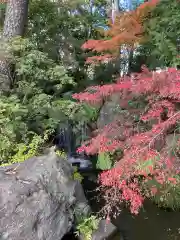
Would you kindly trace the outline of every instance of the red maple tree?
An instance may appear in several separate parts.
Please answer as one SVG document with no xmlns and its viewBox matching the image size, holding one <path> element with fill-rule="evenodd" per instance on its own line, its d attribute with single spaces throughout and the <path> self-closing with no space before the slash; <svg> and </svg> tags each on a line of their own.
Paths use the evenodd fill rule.
<svg viewBox="0 0 180 240">
<path fill-rule="evenodd" d="M 143 72 L 117 79 L 117 83 L 101 86 L 90 87 L 82 93 L 72 96 L 81 102 L 84 101 L 93 104 L 101 104 L 104 100 L 109 98 L 114 94 L 119 95 L 120 103 L 123 102 L 123 107 L 129 111 L 130 118 L 123 122 L 120 120 L 110 124 L 101 129 L 97 135 L 78 149 L 79 152 L 85 151 L 88 154 L 92 154 L 106 152 L 114 152 L 120 149 L 123 151 L 123 157 L 118 158 L 113 168 L 102 173 L 99 178 L 101 185 L 104 189 L 107 206 L 106 210 L 109 213 L 112 207 L 116 207 L 120 203 L 124 201 L 130 204 L 131 213 L 137 214 L 144 201 L 145 197 L 152 197 L 160 192 L 154 183 L 148 189 L 147 183 L 155 181 L 157 183 L 163 185 L 168 184 L 172 186 L 179 184 L 179 180 L 176 177 L 179 172 L 179 166 L 178 157 L 172 157 L 167 150 L 166 145 L 166 138 L 170 132 L 174 134 L 178 131 L 178 125 L 180 118 L 180 71 L 173 68 L 159 72 L 161 73 L 150 71 L 145 67 L 141 67 Z M 133 109 L 128 104 L 129 100 L 142 98 L 144 102 L 144 107 L 137 109 L 136 113 L 139 117 L 138 123 L 131 120 Z M 179 151 L 179 145 L 177 140 L 176 151 L 177 155 Z M 143 128 L 139 127 L 143 124 Z"/>
<path fill-rule="evenodd" d="M 179 164 L 176 158 L 172 157 L 168 152 L 166 147 L 166 138 L 171 130 L 174 134 L 177 130 L 178 121 L 180 120 L 180 110 L 179 106 L 180 96 L 180 72 L 173 68 L 159 73 L 149 71 L 146 67 L 142 67 L 142 73 L 134 73 L 130 76 L 125 76 L 118 79 L 116 83 L 91 87 L 82 93 L 73 95 L 75 99 L 93 104 L 101 104 L 114 94 L 119 95 L 120 105 L 128 111 L 130 116 L 136 113 L 139 117 L 139 123 L 132 122 L 131 117 L 123 121 L 120 120 L 107 126 L 100 130 L 96 137 L 95 137 L 78 149 L 79 152 L 84 151 L 88 154 L 92 154 L 106 152 L 115 152 L 120 149 L 123 151 L 123 155 L 117 160 L 115 165 L 111 170 L 105 171 L 99 177 L 100 182 L 105 192 L 104 197 L 106 201 L 107 216 L 111 209 L 118 206 L 123 201 L 128 202 L 132 213 L 137 214 L 146 197 L 151 197 L 159 193 L 161 189 L 157 189 L 157 184 L 152 184 L 148 188 L 146 183 L 155 182 L 163 186 L 168 184 L 172 186 L 179 184 L 179 180 L 176 177 L 179 172 Z M 146 2 L 140 5 L 136 10 L 122 13 L 106 32 L 107 40 L 89 40 L 83 46 L 83 48 L 101 53 L 101 56 L 94 56 L 87 59 L 88 64 L 96 61 L 102 61 L 111 59 L 117 56 L 122 45 L 132 49 L 138 44 L 145 40 L 143 34 L 143 22 L 148 16 L 150 12 L 156 5 L 159 1 L 155 0 Z M 144 107 L 139 109 L 133 109 L 128 106 L 128 100 L 141 99 L 145 102 Z M 179 153 L 179 145 L 177 140 L 176 152 Z M 138 126 L 144 124 L 142 129 Z"/>
</svg>

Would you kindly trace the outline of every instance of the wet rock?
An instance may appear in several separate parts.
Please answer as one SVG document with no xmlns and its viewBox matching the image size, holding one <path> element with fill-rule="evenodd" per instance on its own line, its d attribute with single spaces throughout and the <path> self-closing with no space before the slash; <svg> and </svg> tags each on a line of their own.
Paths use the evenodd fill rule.
<svg viewBox="0 0 180 240">
<path fill-rule="evenodd" d="M 50 151 L 49 153 L 43 156 L 32 158 L 22 163 L 0 168 L 0 240 L 19 240 L 60 240 L 72 227 L 74 220 L 74 212 L 77 209 L 85 214 L 90 211 L 81 186 L 79 182 L 72 180 L 72 166 L 66 161 L 57 157 L 53 151 Z"/>
</svg>

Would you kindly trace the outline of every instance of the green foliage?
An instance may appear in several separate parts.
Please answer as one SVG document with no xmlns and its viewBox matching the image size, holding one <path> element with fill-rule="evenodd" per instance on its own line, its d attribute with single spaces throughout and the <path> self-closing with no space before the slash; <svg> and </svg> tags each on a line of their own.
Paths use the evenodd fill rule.
<svg viewBox="0 0 180 240">
<path fill-rule="evenodd" d="M 180 208 L 180 189 L 179 184 L 177 184 L 175 185 L 169 182 L 168 182 L 164 184 L 163 185 L 159 183 L 154 179 L 150 180 L 148 180 L 146 184 L 150 190 L 152 187 L 157 189 L 157 193 L 152 198 L 152 199 L 159 207 L 168 208 L 175 210 L 179 210 Z M 177 175 L 173 177 L 176 178 L 174 179 L 180 180 L 178 175 Z"/>
<path fill-rule="evenodd" d="M 0 9 L 5 9 L 6 7 L 6 3 L 0 3 Z"/>
<path fill-rule="evenodd" d="M 75 84 L 72 80 L 67 74 L 65 69 L 54 61 L 48 57 L 48 54 L 39 50 L 38 49 L 35 42 L 31 41 L 28 39 L 24 39 L 17 37 L 12 42 L 10 48 L 11 53 L 13 54 L 16 65 L 16 72 L 18 79 L 22 80 L 17 82 L 17 87 L 19 88 L 19 92 L 23 90 L 22 94 L 27 98 L 23 100 L 27 100 L 29 95 L 32 96 L 31 92 L 40 94 L 45 93 L 51 95 L 55 95 L 57 96 L 62 93 L 62 90 L 65 85 L 70 84 L 74 85 Z"/>
<path fill-rule="evenodd" d="M 73 179 L 79 181 L 81 183 L 84 178 L 83 177 L 78 171 L 77 167 L 74 167 Z"/>
<path fill-rule="evenodd" d="M 105 23 L 106 11 L 106 0 L 95 0 L 93 3 L 93 12 L 91 1 L 81 0 L 65 1 L 35 0 L 31 0 L 29 6 L 28 26 L 25 38 L 16 37 L 9 43 L 1 43 L 1 56 L 7 58 L 14 66 L 14 74 L 11 89 L 7 92 L 0 95 L 0 122 L 1 126 L 0 137 L 0 164 L 3 164 L 21 161 L 31 155 L 31 145 L 37 138 L 44 139 L 44 132 L 49 135 L 61 125 L 59 124 L 64 124 L 69 120 L 73 121 L 74 131 L 78 133 L 87 122 L 94 121 L 97 117 L 97 109 L 84 104 L 80 105 L 71 100 L 69 96 L 75 89 L 78 90 L 87 86 L 89 81 L 85 63 L 86 55 L 81 49 L 81 44 L 90 37 L 97 38 L 101 37 L 98 26 Z M 4 16 L 6 4 L 0 4 L 0 23 L 4 21 Z M 41 144 L 45 145 L 48 137 Z"/>
<path fill-rule="evenodd" d="M 105 170 L 111 169 L 111 168 L 113 164 L 112 165 L 112 160 L 109 153 L 103 152 L 102 152 L 98 154 L 98 157 L 96 166 L 98 169 Z"/>
<path fill-rule="evenodd" d="M 59 99 L 53 102 L 53 109 L 56 111 L 50 111 L 54 118 L 59 118 L 60 115 L 61 117 L 62 118 L 67 119 L 67 118 L 74 121 L 83 123 L 96 120 L 98 115 L 98 109 L 89 105 L 85 104 L 80 104 L 73 101 L 71 100 Z"/>
<path fill-rule="evenodd" d="M 73 173 L 72 179 L 75 180 L 79 181 L 81 183 L 84 178 L 83 177 L 78 171 L 78 168 L 77 167 L 73 167 L 74 170 Z M 67 158 L 67 154 L 65 152 L 58 150 L 56 150 L 56 155 L 65 160 L 69 160 Z"/>
<path fill-rule="evenodd" d="M 99 226 L 100 218 L 99 220 L 96 216 L 92 215 L 89 217 L 79 217 L 78 220 L 78 224 L 76 228 L 77 229 L 76 234 L 78 236 L 82 236 L 84 240 L 92 240 L 92 233 L 96 230 L 98 229 L 98 224 Z"/>
<path fill-rule="evenodd" d="M 148 19 L 145 25 L 146 33 L 148 41 L 144 46 L 144 50 L 145 60 L 148 65 L 153 68 L 157 67 L 161 67 L 174 66 L 180 65 L 180 59 L 178 56 L 180 53 L 180 38 L 179 40 L 180 31 L 179 27 L 180 23 L 180 17 L 179 12 L 180 6 L 180 2 L 176 0 L 168 1 L 169 0 L 160 1 L 156 8 L 152 12 L 150 19 Z"/>
<path fill-rule="evenodd" d="M 29 19 L 29 30 L 28 35 L 32 36 L 39 45 L 47 52 L 48 48 L 45 50 L 44 47 L 51 46 L 54 54 L 55 53 L 54 48 L 58 45 L 59 47 L 64 46 L 66 50 L 71 51 L 68 44 L 73 44 L 73 47 L 77 48 L 76 50 L 80 50 L 79 48 L 86 39 L 90 37 L 97 37 L 99 34 L 97 27 L 98 24 L 102 24 L 106 21 L 106 17 L 105 8 L 107 4 L 105 0 L 97 0 L 93 1 L 93 11 L 92 9 L 92 5 L 90 0 L 70 0 L 53 2 L 48 0 L 30 0 Z"/>
<path fill-rule="evenodd" d="M 143 159 L 138 161 L 138 163 L 136 167 L 136 169 L 140 171 L 141 173 L 141 171 L 146 173 L 147 174 L 151 174 L 152 170 L 150 170 L 155 168 L 156 161 L 157 162 L 159 159 L 160 158 L 156 156 L 151 158 L 150 158 L 146 160 Z"/>
<path fill-rule="evenodd" d="M 37 50 L 36 44 L 27 39 L 16 38 L 12 42 L 11 47 L 11 51 L 14 57 L 14 60 L 16 64 L 16 74 L 17 76 L 16 81 L 14 84 L 13 93 L 17 95 L 19 99 L 21 99 L 22 104 L 25 105 L 28 111 L 28 121 L 29 129 L 34 131 L 40 134 L 48 129 L 55 129 L 55 128 L 59 121 L 57 118 L 56 121 L 50 117 L 50 110 L 52 113 L 53 109 L 54 101 L 60 98 L 60 95 L 68 84 L 73 85 L 74 83 L 70 77 L 66 73 L 65 69 L 61 66 L 56 64 L 53 60 L 49 58 L 47 54 Z"/>
<path fill-rule="evenodd" d="M 56 64 L 53 60 L 49 58 L 47 54 L 37 50 L 36 44 L 28 39 L 23 39 L 18 37 L 13 39 L 8 48 L 8 52 L 11 56 L 11 58 L 15 65 L 15 69 L 16 77 L 11 90 L 8 94 L 1 94 L 0 99 L 0 120 L 1 126 L 0 137 L 1 141 L 0 148 L 0 155 L 1 163 L 11 162 L 13 155 L 17 153 L 19 158 L 20 151 L 24 151 L 25 146 L 28 146 L 36 135 L 43 137 L 45 132 L 51 134 L 57 127 L 61 117 L 54 119 L 50 116 L 50 112 L 57 110 L 53 107 L 55 101 L 60 98 L 60 95 L 63 91 L 65 86 L 75 84 L 66 73 L 65 69 L 61 66 Z"/>
<path fill-rule="evenodd" d="M 98 116 L 98 108 L 94 107 L 91 106 L 85 103 L 81 104 L 81 115 L 84 119 L 84 121 L 89 121 L 89 120 L 93 121 L 97 120 Z"/>
<path fill-rule="evenodd" d="M 24 143 L 23 145 L 22 143 L 18 145 L 18 149 L 15 151 L 17 151 L 15 155 L 11 157 L 11 163 L 23 162 L 24 161 L 34 156 L 37 156 L 38 153 L 39 155 L 40 147 L 44 142 L 44 138 L 43 140 L 41 136 L 34 135 L 32 139 L 32 140 L 28 146 L 27 147 Z"/>
<path fill-rule="evenodd" d="M 20 101 L 17 97 L 13 95 L 8 98 L 4 96 L 0 96 L 0 124 L 1 128 L 0 135 L 0 155 L 1 163 L 8 160 L 9 159 L 9 155 L 13 154 L 14 150 L 19 142 L 24 141 L 26 141 L 25 140 L 27 136 L 27 125 L 24 121 L 24 119 L 26 119 L 28 112 L 26 107 L 22 105 Z"/>
<path fill-rule="evenodd" d="M 106 9 L 107 1 L 103 0 L 97 0 L 93 1 L 93 7 L 90 0 L 77 0 L 55 1 L 55 2 L 48 0 L 30 0 L 29 17 L 29 27 L 27 35 L 29 37 L 37 44 L 39 50 L 47 53 L 51 58 L 57 62 L 61 61 L 63 65 L 68 71 L 68 75 L 71 76 L 76 83 L 77 90 L 83 89 L 94 81 L 94 79 L 90 79 L 89 75 L 87 71 L 87 66 L 85 65 L 86 57 L 90 54 L 82 51 L 81 46 L 88 38 L 98 39 L 102 37 L 99 31 L 99 26 L 103 26 L 106 20 Z"/>
<path fill-rule="evenodd" d="M 40 152 L 41 147 L 44 142 L 45 142 L 45 137 L 44 140 L 41 136 L 35 135 L 34 135 L 31 142 L 27 145 L 24 143 L 20 143 L 15 145 L 16 148 L 12 151 L 16 153 L 9 159 L 8 163 L 2 164 L 2 166 L 4 166 L 15 163 L 19 163 L 24 161 L 32 157 L 37 156 Z"/>
<path fill-rule="evenodd" d="M 56 150 L 56 155 L 64 159 L 65 160 L 67 160 L 67 154 L 65 152 L 58 150 Z"/>
<path fill-rule="evenodd" d="M 36 135 L 43 136 L 45 131 L 51 132 L 55 130 L 59 124 L 64 124 L 67 120 L 71 120 L 75 127 L 75 131 L 79 131 L 82 127 L 83 124 L 93 121 L 97 118 L 97 109 L 85 104 L 78 104 L 68 98 L 63 98 L 61 97 L 67 86 L 74 86 L 75 84 L 72 79 L 67 74 L 63 66 L 56 64 L 53 60 L 49 58 L 47 53 L 39 51 L 35 43 L 29 39 L 24 39 L 17 37 L 12 40 L 12 41 L 8 47 L 8 53 L 15 65 L 16 77 L 8 97 L 2 94 L 0 98 L 1 99 L 0 108 L 0 118 L 2 129 L 0 133 L 1 142 L 0 147 L 0 155 L 1 163 L 10 162 L 12 157 L 15 153 L 14 151 L 18 149 L 19 144 L 24 144 L 27 146 L 31 141 L 33 136 Z"/>
<path fill-rule="evenodd" d="M 98 108 L 94 107 L 89 106 L 91 105 L 85 104 L 80 104 L 69 99 L 69 100 L 64 98 L 60 99 L 56 100 L 58 101 L 54 101 L 51 109 L 49 109 L 49 114 L 54 121 L 59 120 L 59 121 L 62 125 L 62 126 L 66 125 L 69 120 L 72 124 L 73 128 L 73 131 L 76 136 L 76 147 L 80 146 L 82 142 L 83 139 L 84 141 L 87 137 L 88 139 L 87 125 L 92 122 L 96 122 L 98 115 Z"/>
</svg>

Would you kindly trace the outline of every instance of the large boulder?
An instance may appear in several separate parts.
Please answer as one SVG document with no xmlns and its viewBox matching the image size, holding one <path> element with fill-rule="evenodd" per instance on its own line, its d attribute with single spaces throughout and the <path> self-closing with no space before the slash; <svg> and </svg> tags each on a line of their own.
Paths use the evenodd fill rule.
<svg viewBox="0 0 180 240">
<path fill-rule="evenodd" d="M 72 227 L 74 220 L 74 211 L 81 211 L 84 215 L 89 211 L 89 207 L 86 201 L 83 190 L 79 182 L 72 179 L 73 170 L 71 166 L 67 161 L 57 157 L 54 151 L 49 151 L 49 153 L 43 156 L 31 158 L 22 163 L 0 168 L 0 240 L 19 240 L 60 240 Z"/>
<path fill-rule="evenodd" d="M 116 94 L 114 94 L 105 102 L 101 109 L 100 114 L 97 121 L 97 125 L 99 129 L 100 129 L 109 124 L 117 120 L 118 119 L 119 121 L 119 117 L 122 115 L 120 105 L 120 96 Z"/>
</svg>

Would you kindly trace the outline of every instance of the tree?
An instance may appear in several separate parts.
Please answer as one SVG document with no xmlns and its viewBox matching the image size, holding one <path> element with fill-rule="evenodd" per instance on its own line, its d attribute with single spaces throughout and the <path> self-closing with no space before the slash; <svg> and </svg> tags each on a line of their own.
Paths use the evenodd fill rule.
<svg viewBox="0 0 180 240">
<path fill-rule="evenodd" d="M 3 33 L 3 35 L 5 39 L 9 39 L 16 36 L 23 36 L 25 32 L 25 28 L 27 23 L 28 12 L 28 8 L 29 0 L 9 0 L 7 3 L 6 13 L 5 18 Z"/>
<path fill-rule="evenodd" d="M 5 42 L 18 35 L 22 37 L 25 31 L 25 26 L 27 22 L 28 6 L 29 1 L 27 0 L 10 0 L 8 1 L 7 2 L 6 11 L 4 24 L 3 31 L 3 41 L 5 41 Z M 4 79 L 4 81 L 8 81 L 7 86 L 8 89 L 13 81 L 13 77 L 12 70 L 13 72 L 12 65 L 9 61 L 4 54 L 4 56 L 1 56 L 0 63 L 0 74 L 6 75 L 8 77 Z"/>
<path fill-rule="evenodd" d="M 0 3 L 0 32 L 3 30 L 1 30 L 3 27 L 5 16 L 6 3 Z"/>
<path fill-rule="evenodd" d="M 105 26 L 106 16 L 106 0 L 97 0 L 93 1 L 93 12 L 91 9 L 91 1 L 79 0 L 61 2 L 63 1 L 52 2 L 48 0 L 42 0 L 34 1 L 34 0 L 30 2 L 29 11 L 29 27 L 27 36 L 31 38 L 37 43 L 40 50 L 48 53 L 51 58 L 58 62 L 60 62 L 64 65 L 68 72 L 77 82 L 77 87 L 83 89 L 86 85 L 91 83 L 92 81 L 89 76 L 85 62 L 87 54 L 82 51 L 81 46 L 88 38 L 93 38 L 97 39 L 101 38 L 100 27 Z"/>
<path fill-rule="evenodd" d="M 169 1 L 165 0 L 164 1 L 160 1 L 156 8 L 152 12 L 149 18 L 145 23 L 145 27 L 146 31 L 145 32 L 147 41 L 144 47 L 145 54 L 147 55 L 146 59 L 146 63 L 149 67 L 153 68 L 158 67 L 164 68 L 165 67 L 172 66 L 176 67 L 180 65 L 179 56 L 180 52 L 179 43 L 179 38 L 180 30 L 179 32 L 180 18 L 178 9 L 180 8 L 180 2 L 176 0 Z M 171 11 L 167 10 L 171 8 Z"/>
<path fill-rule="evenodd" d="M 144 21 L 144 30 L 145 28 L 144 35 L 146 41 L 141 44 L 136 50 L 136 54 L 133 59 L 132 66 L 132 71 L 139 71 L 142 64 L 146 64 L 150 69 L 162 68 L 163 69 L 170 66 L 179 67 L 180 63 L 179 52 L 180 54 L 179 48 L 179 29 L 178 27 L 180 23 L 180 19 L 178 10 L 179 8 L 179 1 L 174 0 L 172 1 L 161 1 L 157 4 L 156 8 L 154 8 L 146 21 Z M 167 10 L 171 8 L 171 11 Z"/>
<path fill-rule="evenodd" d="M 118 56 L 122 46 L 126 46 L 129 50 L 134 48 L 144 40 L 144 32 L 143 23 L 149 14 L 156 5 L 158 1 L 154 0 L 150 1 L 142 4 L 134 10 L 126 12 L 122 12 L 119 16 L 117 16 L 114 22 L 115 23 L 110 23 L 110 29 L 104 32 L 106 37 L 104 40 L 89 40 L 85 43 L 82 45 L 83 49 L 86 49 L 98 52 L 105 56 L 101 59 L 104 61 L 109 55 L 107 57 L 106 53 L 110 53 L 113 56 Z M 98 61 L 98 56 L 97 59 Z"/>
<path fill-rule="evenodd" d="M 10 163 L 19 159 L 24 160 L 27 156 L 28 149 L 30 149 L 30 154 L 35 142 L 35 149 L 39 150 L 39 141 L 45 148 L 48 141 L 52 144 L 51 140 L 59 133 L 58 129 L 65 126 L 69 120 L 74 124 L 73 132 L 77 132 L 90 120 L 94 118 L 95 110 L 85 105 L 81 106 L 71 99 L 69 92 L 81 87 L 87 83 L 87 78 L 84 77 L 85 81 L 82 81 L 82 74 L 85 70 L 84 61 L 85 57 L 83 52 L 80 48 L 81 44 L 81 39 L 87 39 L 90 35 L 98 38 L 99 34 L 96 26 L 104 21 L 104 10 L 101 4 L 104 0 L 95 0 L 96 8 L 91 14 L 89 2 L 83 0 L 59 2 L 60 1 L 38 0 L 35 1 L 31 0 L 29 5 L 28 26 L 22 38 L 18 35 L 21 30 L 21 25 L 17 25 L 16 32 L 14 27 L 7 33 L 11 36 L 10 32 L 13 31 L 14 36 L 6 39 L 4 36 L 8 58 L 2 54 L 3 60 L 7 60 L 7 64 L 12 64 L 14 68 L 14 78 L 10 88 L 0 94 L 0 118 L 1 126 L 0 137 L 1 141 L 0 148 L 0 159 L 1 163 Z M 66 63 L 65 60 L 69 60 L 68 56 L 73 59 Z M 80 7 L 80 2 L 84 4 Z M 79 145 L 79 141 L 75 142 Z M 36 154 L 35 150 L 32 154 Z M 64 53 L 65 56 L 60 55 Z"/>
<path fill-rule="evenodd" d="M 145 198 L 150 198 L 158 196 L 163 201 L 165 206 L 168 206 L 168 197 L 171 193 L 172 200 L 174 196 L 170 191 L 176 191 L 180 182 L 179 175 L 179 132 L 180 114 L 178 102 L 180 98 L 179 91 L 180 70 L 172 69 L 158 73 L 152 72 L 144 67 L 141 73 L 128 76 L 118 79 L 116 83 L 102 86 L 95 86 L 82 93 L 73 96 L 80 101 L 98 105 L 104 100 L 115 94 L 119 95 L 120 103 L 126 101 L 126 105 L 123 105 L 123 109 L 129 113 L 124 122 L 118 121 L 107 126 L 103 129 L 99 129 L 99 133 L 88 142 L 78 149 L 79 152 L 84 151 L 88 154 L 103 154 L 107 153 L 112 155 L 120 150 L 124 153 L 114 159 L 116 163 L 111 169 L 102 173 L 99 179 L 103 189 L 103 193 L 106 201 L 106 214 L 110 215 L 113 208 L 118 208 L 119 204 L 124 201 L 128 202 L 132 213 L 137 214 Z M 172 148 L 167 145 L 167 139 L 169 136 L 174 137 L 174 144 Z M 170 207 L 179 206 L 178 202 Z M 137 103 L 142 106 L 137 108 Z"/>
<path fill-rule="evenodd" d="M 133 73 L 128 76 L 119 77 L 115 83 L 87 88 L 84 92 L 74 95 L 74 98 L 81 102 L 87 102 L 93 105 L 100 106 L 113 95 L 117 95 L 119 99 L 119 105 L 122 116 L 124 116 L 124 121 L 120 120 L 112 123 L 97 131 L 97 135 L 89 141 L 85 142 L 77 151 L 81 152 L 85 151 L 88 154 L 97 154 L 106 161 L 113 159 L 108 156 L 112 156 L 115 163 L 111 169 L 103 172 L 99 178 L 106 204 L 105 208 L 107 216 L 111 215 L 114 209 L 118 209 L 119 203 L 128 202 L 132 213 L 137 214 L 143 203 L 146 198 L 156 199 L 167 207 L 170 202 L 172 208 L 180 206 L 178 199 L 179 183 L 180 183 L 179 172 L 179 128 L 180 118 L 179 103 L 180 97 L 179 92 L 179 85 L 180 73 L 177 69 L 173 68 L 159 72 L 150 71 L 147 67 L 143 66 L 140 73 Z M 123 43 L 131 49 L 137 46 L 142 46 L 147 41 L 145 33 L 146 28 L 143 28 L 147 16 L 151 18 L 155 13 L 157 14 L 155 20 L 159 19 L 159 27 L 164 27 L 160 34 L 174 32 L 177 26 L 172 29 L 165 29 L 166 24 L 173 24 L 165 19 L 161 20 L 161 16 L 158 9 L 164 2 L 151 1 L 140 5 L 136 10 L 125 13 L 116 20 L 119 24 L 115 22 L 107 33 L 108 37 L 106 40 L 89 40 L 83 46 L 84 49 L 88 49 L 101 54 L 101 56 L 97 56 L 96 61 L 106 61 L 112 57 L 116 57 Z M 174 41 L 178 39 L 176 34 L 168 36 L 175 36 Z M 169 140 L 174 143 L 169 147 Z M 167 10 L 168 14 L 173 17 L 171 12 Z M 176 7 L 179 2 L 173 3 Z M 151 17 L 151 12 L 154 7 L 154 11 Z M 149 21 L 151 26 L 153 21 Z M 153 49 L 158 50 L 157 46 Z M 91 62 L 92 58 L 87 60 Z M 165 10 L 161 7 L 161 11 Z M 123 115 L 125 111 L 127 115 Z"/>
<path fill-rule="evenodd" d="M 119 14 L 120 8 L 119 0 L 114 0 L 110 1 L 112 2 L 112 8 L 111 6 L 112 10 L 112 21 L 114 22 L 115 19 L 118 14 Z"/>
</svg>

